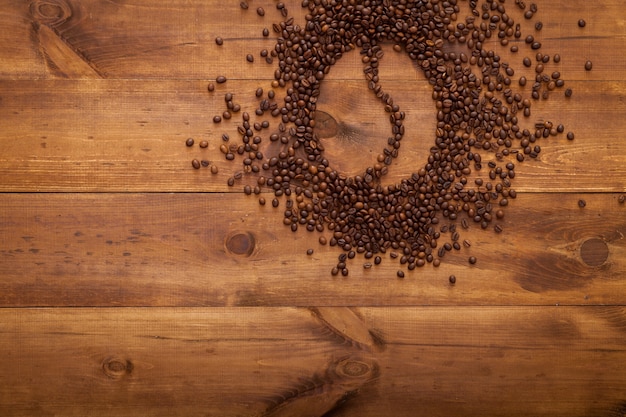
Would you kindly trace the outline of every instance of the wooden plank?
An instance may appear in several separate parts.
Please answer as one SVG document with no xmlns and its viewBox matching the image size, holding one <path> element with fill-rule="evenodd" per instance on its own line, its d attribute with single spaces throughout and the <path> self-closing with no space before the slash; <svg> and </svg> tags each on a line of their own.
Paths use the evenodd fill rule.
<svg viewBox="0 0 626 417">
<path fill-rule="evenodd" d="M 74 77 L 201 79 L 214 77 L 221 74 L 237 79 L 267 79 L 272 77 L 274 66 L 263 63 L 258 51 L 273 48 L 275 40 L 271 25 L 283 19 L 271 0 L 257 0 L 248 10 L 242 10 L 237 2 L 175 0 L 164 3 L 157 3 L 146 0 L 118 1 L 92 0 L 85 1 L 67 0 L 20 2 L 2 0 L 0 19 L 3 29 L 0 40 L 5 47 L 0 52 L 0 77 L 7 79 L 59 78 Z M 553 54 L 559 52 L 565 57 L 560 67 L 568 79 L 623 80 L 625 72 L 624 58 L 615 54 L 624 44 L 623 20 L 626 15 L 620 0 L 604 0 L 591 4 L 583 0 L 557 1 L 538 0 L 539 12 L 532 21 L 524 19 L 520 10 L 512 3 L 506 5 L 508 14 L 521 24 L 524 35 L 532 35 L 543 44 L 542 52 Z M 390 55 L 385 61 L 402 80 L 416 78 L 412 67 L 395 67 L 395 57 Z M 297 23 L 304 23 L 304 11 L 297 0 L 283 2 Z M 586 59 L 593 59 L 595 70 L 590 73 L 584 72 L 583 65 Z M 354 58 L 350 64 L 358 79 L 362 65 Z M 258 63 L 250 66 L 244 58 L 247 53 L 255 54 Z M 459 2 L 461 18 L 469 14 L 467 2 Z M 254 10 L 261 5 L 268 11 L 263 19 Z M 576 23 L 580 17 L 587 19 L 587 26 L 582 30 Z M 536 32 L 533 25 L 537 20 L 544 23 L 542 32 Z M 524 45 L 519 52 L 534 56 L 534 52 Z M 221 48 L 213 40 L 220 35 L 225 41 Z M 270 28 L 270 37 L 264 38 L 261 33 L 263 28 Z M 506 56 L 504 48 L 495 49 Z"/>
<path fill-rule="evenodd" d="M 227 178 L 242 167 L 242 158 L 227 162 L 219 150 L 222 133 L 229 133 L 231 143 L 242 144 L 236 128 L 242 124 L 241 115 L 216 125 L 211 118 L 225 110 L 224 94 L 231 91 L 244 109 L 253 114 L 259 103 L 253 92 L 261 85 L 268 92 L 269 83 L 251 81 L 220 87 L 212 94 L 207 94 L 205 81 L 117 81 L 84 79 L 52 81 L 0 81 L 0 110 L 3 127 L 0 131 L 0 191 L 232 191 L 226 185 Z M 532 129 L 538 120 L 563 124 L 577 135 L 573 142 L 561 137 L 539 140 L 542 150 L 537 160 L 528 159 L 517 166 L 514 187 L 519 191 L 601 191 L 618 192 L 626 190 L 626 141 L 621 133 L 626 131 L 626 120 L 621 116 L 626 110 L 624 98 L 626 82 L 579 82 L 572 85 L 576 95 L 568 101 L 560 94 L 552 100 L 535 103 L 531 118 L 520 120 L 520 126 Z M 318 106 L 320 116 L 317 131 L 325 148 L 325 155 L 336 169 L 347 175 L 361 175 L 367 166 L 371 166 L 385 146 L 390 130 L 387 114 L 363 81 L 330 80 L 323 87 Z M 406 133 L 400 153 L 382 183 L 397 183 L 425 164 L 435 136 L 434 105 L 426 82 L 407 85 L 400 81 L 390 81 L 385 87 L 406 112 Z M 266 159 L 279 152 L 268 144 L 270 134 L 277 131 L 279 120 L 263 115 L 253 121 L 270 120 L 270 128 L 259 133 L 264 140 L 261 148 Z M 193 170 L 190 162 L 193 158 L 206 159 L 219 168 L 219 175 L 211 175 L 208 169 Z M 195 137 L 196 145 L 190 149 L 183 144 L 188 137 Z M 210 143 L 206 149 L 200 149 L 197 144 L 204 139 Z M 484 151 L 483 160 L 495 159 L 494 154 Z M 338 90 L 344 91 L 341 96 L 333 94 Z"/>
<path fill-rule="evenodd" d="M 284 200 L 278 208 L 259 206 L 256 197 L 237 194 L 50 194 L 4 194 L 0 202 L 0 306 L 217 306 L 452 305 L 556 305 L 622 304 L 626 293 L 626 226 L 625 205 L 618 203 L 618 194 L 520 194 L 506 209 L 501 234 L 471 222 L 468 231 L 459 226 L 460 241 L 469 240 L 472 246 L 445 254 L 438 269 L 430 264 L 409 272 L 403 281 L 396 278 L 396 270 L 405 268 L 387 252 L 381 265 L 366 270 L 362 254 L 347 263 L 350 273 L 346 278 L 329 274 L 342 250 L 318 244 L 319 233 L 300 229 L 296 234 L 282 224 Z M 452 241 L 448 231 L 438 241 L 439 246 Z M 458 277 L 454 287 L 447 282 L 451 273 Z M 468 256 L 478 257 L 476 265 L 468 265 Z M 587 200 L 584 209 L 577 205 L 580 199 Z M 305 254 L 309 248 L 315 249 L 313 255 Z"/>
<path fill-rule="evenodd" d="M 626 373 L 622 365 L 626 360 L 626 311 L 623 307 L 450 307 L 333 309 L 322 311 L 288 308 L 230 308 L 0 309 L 0 360 L 3 378 L 0 387 L 0 412 L 5 416 L 59 415 L 130 416 L 139 414 L 157 416 L 321 416 L 330 411 L 339 416 L 502 416 L 618 416 L 626 405 Z M 359 345 L 340 329 L 344 321 L 377 335 L 375 346 Z"/>
</svg>

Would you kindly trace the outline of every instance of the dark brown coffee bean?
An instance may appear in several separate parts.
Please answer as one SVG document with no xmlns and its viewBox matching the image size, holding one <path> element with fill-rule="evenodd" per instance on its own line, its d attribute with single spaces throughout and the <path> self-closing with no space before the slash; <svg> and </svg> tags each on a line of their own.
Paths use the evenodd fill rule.
<svg viewBox="0 0 626 417">
<path fill-rule="evenodd" d="M 402 270 L 398 270 L 397 273 L 397 277 L 400 278 L 404 278 L 405 276 L 404 272 Z"/>
<path fill-rule="evenodd" d="M 590 71 L 592 69 L 593 65 L 591 61 L 589 60 L 588 59 L 585 63 L 584 67 L 586 71 Z"/>
<path fill-rule="evenodd" d="M 523 87 L 524 86 L 526 85 L 527 81 L 526 77 L 522 76 L 521 76 L 519 80 L 519 85 Z"/>
<path fill-rule="evenodd" d="M 221 76 L 216 77 L 215 81 L 220 84 L 224 83 L 228 80 L 227 79 L 225 76 L 219 75 Z"/>
<path fill-rule="evenodd" d="M 212 174 L 217 174 L 218 172 L 219 171 L 217 166 L 215 165 L 211 165 L 211 166 L 210 170 Z"/>
<path fill-rule="evenodd" d="M 204 140 L 199 143 L 200 148 L 207 148 L 208 146 L 208 141 Z"/>
<path fill-rule="evenodd" d="M 252 54 L 247 54 L 246 56 L 246 60 L 251 63 L 255 62 L 254 61 L 254 58 Z"/>
<path fill-rule="evenodd" d="M 245 1 L 241 1 L 240 4 L 240 8 L 245 10 L 248 9 L 249 6 L 247 2 Z"/>
<path fill-rule="evenodd" d="M 621 194 L 618 198 L 619 205 L 620 204 L 624 204 L 626 201 L 626 196 L 625 194 Z"/>
<path fill-rule="evenodd" d="M 584 28 L 586 25 L 586 21 L 583 19 L 579 19 L 578 21 L 578 25 L 580 28 Z"/>
<path fill-rule="evenodd" d="M 565 96 L 569 98 L 570 97 L 571 97 L 573 92 L 572 89 L 569 88 L 565 90 Z"/>
<path fill-rule="evenodd" d="M 262 32 L 262 36 L 264 37 L 268 37 L 270 33 L 268 28 L 264 28 Z"/>
<path fill-rule="evenodd" d="M 194 145 L 195 142 L 193 138 L 188 138 L 186 141 L 186 146 L 190 147 Z"/>
<path fill-rule="evenodd" d="M 450 275 L 449 278 L 449 283 L 453 285 L 456 283 L 456 276 L 454 275 Z"/>
<path fill-rule="evenodd" d="M 201 167 L 201 163 L 197 159 L 193 159 L 192 162 L 192 167 L 195 169 L 199 169 Z"/>
<path fill-rule="evenodd" d="M 536 21 L 535 28 L 538 32 L 539 31 L 543 28 L 543 23 L 541 21 L 538 21 L 537 23 Z"/>
<path fill-rule="evenodd" d="M 523 60 L 523 65 L 527 67 L 530 67 L 532 64 L 531 60 L 529 59 L 531 58 L 525 57 Z"/>
<path fill-rule="evenodd" d="M 307 249 L 307 255 L 313 255 L 314 251 L 313 249 Z"/>
<path fill-rule="evenodd" d="M 473 265 L 474 264 L 477 262 L 477 258 L 473 256 L 470 256 L 468 259 L 469 263 Z"/>
<path fill-rule="evenodd" d="M 568 132 L 567 135 L 567 139 L 570 140 L 574 140 L 575 136 L 573 132 Z"/>
<path fill-rule="evenodd" d="M 221 116 L 217 115 L 213 117 L 213 122 L 216 123 L 220 123 L 222 120 Z"/>
<path fill-rule="evenodd" d="M 215 40 L 216 44 L 220 46 L 223 45 L 223 38 L 222 38 L 218 36 L 218 37 L 215 38 Z"/>
<path fill-rule="evenodd" d="M 258 7 L 257 9 L 257 13 L 259 16 L 263 16 L 265 15 L 265 11 L 262 7 Z"/>
<path fill-rule="evenodd" d="M 578 205 L 580 208 L 584 208 L 586 205 L 586 201 L 582 199 L 578 200 Z"/>
<path fill-rule="evenodd" d="M 209 83 L 207 88 L 209 92 L 213 92 L 215 89 L 215 85 L 213 83 Z"/>
</svg>

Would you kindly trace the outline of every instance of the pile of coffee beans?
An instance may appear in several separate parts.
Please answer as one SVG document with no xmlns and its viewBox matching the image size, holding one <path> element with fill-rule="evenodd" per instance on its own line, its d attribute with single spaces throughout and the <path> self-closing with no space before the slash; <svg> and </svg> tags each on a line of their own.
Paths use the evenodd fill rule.
<svg viewBox="0 0 626 417">
<path fill-rule="evenodd" d="M 500 233 L 506 206 L 518 196 L 513 186 L 516 165 L 541 153 L 539 140 L 564 134 L 565 126 L 551 121 L 529 121 L 533 101 L 547 99 L 566 84 L 559 71 L 547 69 L 561 60 L 560 55 L 541 54 L 542 44 L 531 34 L 524 36 L 513 15 L 532 20 L 538 11 L 537 5 L 515 0 L 515 13 L 507 13 L 504 0 L 458 2 L 454 0 L 303 0 L 301 5 L 306 11 L 305 22 L 296 23 L 283 2 L 275 3 L 283 20 L 272 25 L 276 40 L 274 49 L 259 53 L 269 63 L 276 63 L 270 91 L 255 90 L 259 108 L 243 111 L 230 92 L 224 95 L 226 109 L 213 117 L 214 124 L 234 118 L 240 136 L 236 142 L 224 134 L 220 148 L 224 158 L 239 165 L 227 182 L 232 187 L 253 175 L 256 185 L 242 187 L 245 194 L 258 196 L 260 205 L 265 205 L 267 193 L 272 193 L 272 207 L 282 209 L 283 223 L 294 232 L 302 230 L 322 232 L 319 243 L 340 249 L 337 265 L 330 273 L 348 275 L 348 263 L 357 256 L 362 257 L 365 270 L 381 263 L 383 253 L 409 271 L 430 264 L 437 268 L 448 252 L 470 247 L 470 241 L 460 239 L 460 231 L 473 225 Z M 352 51 L 361 55 L 364 76 L 373 100 L 378 100 L 389 118 L 389 134 L 373 163 L 356 176 L 343 175 L 325 155 L 324 144 L 316 133 L 316 105 L 324 79 L 335 63 Z M 385 43 L 396 52 L 409 55 L 432 88 L 437 123 L 428 158 L 415 167 L 414 172 L 396 184 L 383 185 L 381 179 L 387 175 L 402 148 L 406 114 L 379 81 L 379 67 L 384 58 Z M 524 67 L 534 67 L 534 79 L 521 76 L 514 84 L 515 66 L 505 61 L 496 50 L 507 49 Z M 227 76 L 218 75 L 214 83 L 226 84 Z M 198 169 L 205 164 L 194 159 L 192 167 Z M 474 266 L 478 259 L 470 255 L 466 261 Z M 538 21 L 532 28 L 539 32 L 544 24 Z M 267 14 L 262 8 L 255 9 L 260 17 Z M 467 16 L 461 17 L 461 5 L 467 9 Z M 216 95 L 213 81 L 207 90 Z M 241 2 L 241 9 L 248 10 L 248 2 Z M 399 270 L 396 277 L 403 278 L 406 272 Z M 270 36 L 270 30 L 263 29 L 263 37 Z M 254 62 L 254 56 L 247 55 L 247 62 Z M 564 96 L 570 97 L 573 90 L 567 89 Z M 218 46 L 227 40 L 217 37 Z M 261 146 L 268 141 L 278 146 Z M 590 60 L 584 67 L 591 70 Z"/>
</svg>

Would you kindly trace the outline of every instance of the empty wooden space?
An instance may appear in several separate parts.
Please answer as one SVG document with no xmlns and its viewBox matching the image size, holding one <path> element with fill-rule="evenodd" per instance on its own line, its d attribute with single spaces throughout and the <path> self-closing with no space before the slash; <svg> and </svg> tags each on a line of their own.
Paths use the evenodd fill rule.
<svg viewBox="0 0 626 417">
<path fill-rule="evenodd" d="M 576 137 L 567 141 L 565 134 L 540 139 L 541 153 L 516 165 L 512 186 L 518 194 L 506 207 L 500 233 L 472 222 L 461 233 L 462 248 L 448 252 L 437 267 L 429 263 L 410 271 L 387 251 L 371 269 L 361 254 L 348 261 L 349 276 L 330 275 L 342 250 L 318 242 L 333 232 L 292 231 L 283 224 L 284 198 L 272 208 L 272 192 L 244 195 L 243 186 L 256 184 L 256 176 L 244 175 L 231 186 L 226 183 L 243 165 L 226 160 L 220 150 L 223 133 L 236 142 L 242 115 L 216 123 L 212 119 L 226 110 L 226 92 L 258 121 L 269 120 L 273 132 L 279 120 L 255 115 L 257 87 L 269 92 L 277 62 L 268 63 L 258 52 L 272 49 L 277 39 L 271 24 L 283 20 L 275 0 L 250 0 L 246 11 L 238 1 L 192 0 L 40 0 L 24 1 L 0 0 L 0 414 L 4 416 L 535 416 L 625 417 L 626 413 L 626 103 L 626 12 L 621 1 L 537 1 L 539 12 L 529 21 L 513 0 L 504 2 L 510 15 L 542 43 L 541 53 L 562 55 L 561 63 L 546 63 L 546 72 L 559 71 L 574 95 L 566 99 L 561 88 L 532 103 L 532 116 L 519 123 L 532 129 L 537 122 L 563 123 Z M 358 50 L 343 55 L 324 79 L 317 105 L 317 131 L 328 158 L 346 176 L 359 175 L 376 160 L 389 135 L 388 115 L 368 87 Z M 384 42 L 380 81 L 406 115 L 406 136 L 381 185 L 396 184 L 420 168 L 433 145 L 437 111 L 429 83 L 408 56 Z M 534 80 L 534 69 L 522 66 L 522 57 L 536 54 L 521 40 L 517 55 L 491 39 L 493 49 L 516 70 L 511 88 L 528 95 L 531 89 L 517 86 L 520 75 Z M 306 13 L 297 0 L 284 2 L 290 16 L 302 25 Z M 229 79 L 210 93 L 206 87 L 220 75 Z M 192 168 L 192 159 L 205 160 L 210 167 Z M 593 61 L 593 71 L 583 69 L 586 60 Z M 284 90 L 276 87 L 276 100 L 283 99 Z M 468 1 L 457 2 L 466 13 Z"/>
</svg>

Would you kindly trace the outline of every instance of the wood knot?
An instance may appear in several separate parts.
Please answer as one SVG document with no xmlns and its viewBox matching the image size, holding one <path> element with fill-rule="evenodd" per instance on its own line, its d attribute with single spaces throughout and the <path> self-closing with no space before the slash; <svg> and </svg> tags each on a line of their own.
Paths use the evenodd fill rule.
<svg viewBox="0 0 626 417">
<path fill-rule="evenodd" d="M 606 243 L 602 239 L 598 238 L 593 238 L 587 240 L 583 242 L 580 248 L 580 254 L 582 259 L 585 264 L 592 267 L 596 267 L 600 266 L 604 264 L 608 258 L 609 253 L 609 249 Z"/>
<path fill-rule="evenodd" d="M 225 247 L 228 252 L 238 255 L 245 256 L 249 256 L 253 253 L 255 246 L 255 239 L 253 234 L 249 232 L 236 232 L 228 237 L 225 243 Z"/>
<path fill-rule="evenodd" d="M 328 138 L 332 137 L 337 136 L 339 130 L 339 126 L 336 120 L 329 114 L 325 112 L 320 110 L 316 110 L 315 129 L 316 134 L 321 138 Z"/>
<path fill-rule="evenodd" d="M 353 378 L 368 379 L 372 377 L 375 372 L 375 367 L 371 364 L 360 360 L 352 359 L 346 359 L 339 362 L 336 367 L 336 372 L 339 376 L 349 378 Z"/>
<path fill-rule="evenodd" d="M 119 357 L 109 357 L 103 361 L 102 366 L 103 371 L 106 376 L 113 379 L 119 379 L 129 374 L 133 371 L 134 367 L 131 361 L 118 358 Z"/>
<path fill-rule="evenodd" d="M 33 17 L 36 21 L 43 25 L 54 26 L 59 26 L 72 17 L 72 10 L 68 3 L 62 0 L 36 0 L 31 3 L 30 10 Z"/>
</svg>

